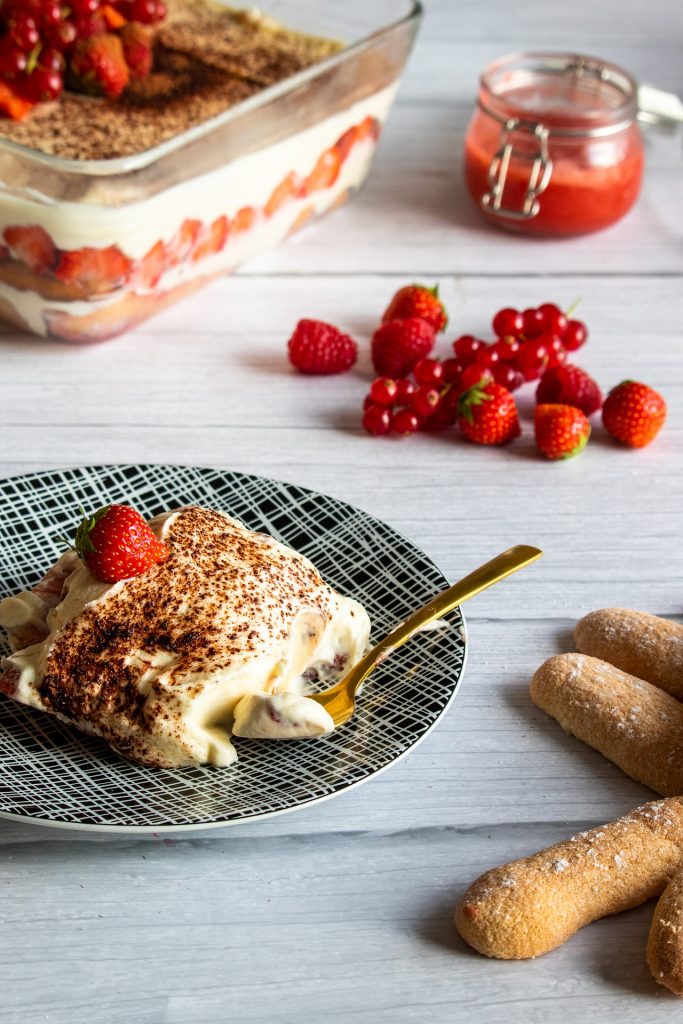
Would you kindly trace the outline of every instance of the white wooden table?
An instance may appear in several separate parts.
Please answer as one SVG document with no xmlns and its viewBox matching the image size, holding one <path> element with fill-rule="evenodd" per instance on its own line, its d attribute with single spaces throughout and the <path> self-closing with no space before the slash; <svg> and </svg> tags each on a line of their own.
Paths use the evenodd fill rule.
<svg viewBox="0 0 683 1024">
<path fill-rule="evenodd" d="M 341 497 L 388 521 L 426 550 L 452 579 L 516 541 L 536 543 L 547 552 L 543 561 L 469 606 L 470 657 L 460 696 L 443 722 L 411 756 L 362 788 L 307 811 L 252 825 L 172 839 L 88 836 L 0 821 L 0 1023 L 5 1024 L 222 1024 L 226 1021 L 342 1024 L 576 1021 L 660 1022 L 682 1007 L 651 980 L 643 957 L 651 906 L 594 924 L 553 954 L 525 964 L 487 961 L 467 949 L 451 927 L 452 909 L 462 890 L 484 869 L 606 820 L 653 796 L 599 756 L 564 734 L 530 702 L 527 683 L 535 667 L 551 653 L 568 649 L 573 622 L 591 608 L 620 604 L 674 616 L 682 613 L 683 430 L 683 163 L 680 139 L 648 135 L 647 185 L 637 208 L 622 224 L 597 236 L 560 243 L 533 243 L 485 229 L 463 194 L 459 154 L 480 68 L 501 52 L 545 46 L 591 52 L 620 61 L 645 80 L 682 92 L 680 53 L 683 13 L 679 0 L 627 5 L 620 0 L 577 0 L 565 6 L 538 0 L 427 1 L 427 17 L 371 181 L 357 201 L 289 244 L 118 342 L 81 350 L 6 334 L 0 340 L 0 474 L 98 462 L 158 461 L 218 466 L 285 478 Z M 446 436 L 374 441 L 359 431 L 359 408 L 369 371 L 367 355 L 354 374 L 312 382 L 288 372 L 283 344 L 300 315 L 332 319 L 365 340 L 395 287 L 411 279 L 438 280 L 451 314 L 451 333 L 483 332 L 497 307 L 580 300 L 592 337 L 581 362 L 607 387 L 630 375 L 663 390 L 671 409 L 666 429 L 654 445 L 638 454 L 612 446 L 598 430 L 584 455 L 568 464 L 550 465 L 535 456 L 530 432 L 510 450 L 484 450 Z"/>
</svg>

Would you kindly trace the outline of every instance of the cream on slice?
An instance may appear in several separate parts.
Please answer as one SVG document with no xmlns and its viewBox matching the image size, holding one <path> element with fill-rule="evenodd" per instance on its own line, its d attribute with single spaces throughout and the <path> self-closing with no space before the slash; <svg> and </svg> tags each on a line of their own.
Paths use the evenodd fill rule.
<svg viewBox="0 0 683 1024">
<path fill-rule="evenodd" d="M 227 766 L 238 758 L 230 738 L 234 720 L 236 734 L 274 738 L 319 735 L 330 730 L 330 717 L 304 695 L 307 677 L 332 682 L 364 654 L 371 626 L 363 606 L 328 587 L 310 561 L 272 538 L 254 532 L 222 513 L 192 506 L 153 519 L 151 526 L 169 548 L 169 558 L 140 576 L 110 585 L 96 581 L 79 559 L 72 560 L 55 597 L 43 607 L 25 595 L 0 603 L 0 623 L 38 630 L 38 641 L 14 653 L 2 663 L 2 690 L 16 700 L 48 712 L 86 732 L 103 737 L 115 750 L 136 761 L 162 767 L 204 764 Z M 243 703 L 244 698 L 262 694 L 271 700 Z"/>
<path fill-rule="evenodd" d="M 326 710 L 313 699 L 296 693 L 284 691 L 275 694 L 257 693 L 244 696 L 237 702 L 234 711 L 233 735 L 255 739 L 290 739 L 313 738 L 330 733 L 334 730 L 334 722 Z"/>
</svg>

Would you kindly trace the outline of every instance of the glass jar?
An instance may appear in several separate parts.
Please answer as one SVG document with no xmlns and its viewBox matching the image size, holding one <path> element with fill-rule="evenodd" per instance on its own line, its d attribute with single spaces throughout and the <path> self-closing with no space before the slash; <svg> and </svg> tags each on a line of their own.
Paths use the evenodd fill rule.
<svg viewBox="0 0 683 1024">
<path fill-rule="evenodd" d="M 470 194 L 491 222 L 510 230 L 531 235 L 553 237 L 589 233 L 615 223 L 630 209 L 639 194 L 644 162 L 643 146 L 637 122 L 637 82 L 626 72 L 612 63 L 578 55 L 559 53 L 526 53 L 504 57 L 489 65 L 481 75 L 477 105 L 465 140 L 465 175 Z"/>
</svg>

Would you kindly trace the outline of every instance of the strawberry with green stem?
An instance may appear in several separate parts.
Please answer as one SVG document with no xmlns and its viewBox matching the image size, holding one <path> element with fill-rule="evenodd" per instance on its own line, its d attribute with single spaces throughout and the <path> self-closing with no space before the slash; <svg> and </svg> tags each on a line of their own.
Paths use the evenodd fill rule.
<svg viewBox="0 0 683 1024">
<path fill-rule="evenodd" d="M 81 511 L 84 517 L 77 530 L 73 547 L 94 577 L 103 582 L 112 583 L 139 576 L 165 560 L 169 554 L 168 548 L 154 533 L 139 512 L 129 506 L 114 504 L 104 506 L 90 516 Z"/>
</svg>

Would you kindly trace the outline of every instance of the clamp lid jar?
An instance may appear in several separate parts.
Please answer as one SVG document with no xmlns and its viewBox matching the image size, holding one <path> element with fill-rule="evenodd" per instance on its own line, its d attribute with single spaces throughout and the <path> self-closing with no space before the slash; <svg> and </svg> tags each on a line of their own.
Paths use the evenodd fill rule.
<svg viewBox="0 0 683 1024">
<path fill-rule="evenodd" d="M 465 176 L 471 196 L 487 217 L 499 226 L 525 234 L 552 237 L 586 233 L 611 225 L 629 210 L 639 194 L 643 169 L 643 145 L 637 122 L 637 82 L 617 65 L 589 57 L 564 53 L 526 53 L 504 57 L 489 65 L 481 75 L 477 104 L 465 141 Z"/>
</svg>

